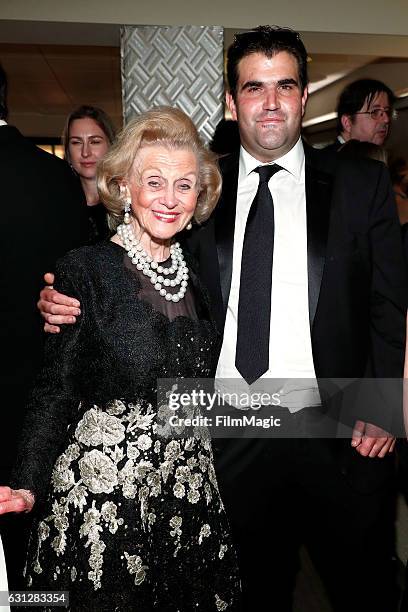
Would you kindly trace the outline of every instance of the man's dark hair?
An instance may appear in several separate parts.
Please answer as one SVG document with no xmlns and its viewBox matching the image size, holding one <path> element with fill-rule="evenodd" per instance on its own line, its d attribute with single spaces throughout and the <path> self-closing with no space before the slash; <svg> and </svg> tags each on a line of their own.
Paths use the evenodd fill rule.
<svg viewBox="0 0 408 612">
<path fill-rule="evenodd" d="M 296 58 L 298 65 L 300 84 L 302 92 L 308 84 L 307 67 L 307 53 L 299 34 L 299 33 L 291 29 L 274 25 L 275 26 L 259 26 L 255 29 L 237 34 L 227 53 L 227 75 L 230 93 L 235 98 L 238 79 L 238 65 L 241 59 L 253 53 L 261 53 L 270 58 L 276 54 L 284 51 L 289 53 Z"/>
<path fill-rule="evenodd" d="M 343 130 L 341 119 L 343 115 L 353 115 L 361 109 L 367 100 L 367 109 L 369 109 L 371 103 L 377 94 L 383 92 L 387 94 L 389 99 L 390 105 L 392 107 L 396 99 L 394 94 L 389 87 L 379 80 L 371 79 L 359 79 L 346 86 L 339 96 L 337 107 L 337 131 L 339 135 Z"/>
<path fill-rule="evenodd" d="M 0 63 L 0 120 L 6 120 L 8 115 L 7 98 L 7 77 L 5 71 Z"/>
<path fill-rule="evenodd" d="M 236 121 L 224 118 L 220 120 L 215 129 L 213 137 L 209 145 L 210 150 L 219 155 L 225 155 L 239 150 L 240 146 L 240 139 L 238 126 Z"/>
</svg>

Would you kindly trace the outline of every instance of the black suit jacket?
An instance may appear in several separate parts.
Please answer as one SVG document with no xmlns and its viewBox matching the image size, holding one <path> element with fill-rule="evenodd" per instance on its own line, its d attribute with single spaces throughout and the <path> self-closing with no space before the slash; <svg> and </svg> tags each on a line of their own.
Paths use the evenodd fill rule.
<svg viewBox="0 0 408 612">
<path fill-rule="evenodd" d="M 336 137 L 336 140 L 332 143 L 328 144 L 323 150 L 327 152 L 329 151 L 336 152 L 337 152 L 342 145 L 342 143 Z"/>
<path fill-rule="evenodd" d="M 53 270 L 56 259 L 73 247 L 86 243 L 87 231 L 86 203 L 80 186 L 65 162 L 41 150 L 24 137 L 14 126 L 0 126 L 0 190 L 2 234 L 1 243 L 0 290 L 0 338 L 2 354 L 2 367 L 0 371 L 2 409 L 2 432 L 8 419 L 8 445 L 1 452 L 1 466 L 10 464 L 28 390 L 41 363 L 43 334 L 42 321 L 36 306 L 44 272 Z"/>
<path fill-rule="evenodd" d="M 309 311 L 313 357 L 317 378 L 398 377 L 402 376 L 405 335 L 405 317 L 407 302 L 407 277 L 395 204 L 387 170 L 383 164 L 369 160 L 341 160 L 334 152 L 317 150 L 305 145 L 305 168 L 308 256 Z M 223 179 L 223 188 L 220 200 L 211 218 L 188 239 L 188 246 L 199 262 L 201 275 L 212 297 L 213 310 L 220 332 L 223 331 L 231 281 L 234 228 L 239 162 L 240 157 L 236 154 L 220 160 Z M 388 419 L 381 424 L 391 426 Z"/>
</svg>

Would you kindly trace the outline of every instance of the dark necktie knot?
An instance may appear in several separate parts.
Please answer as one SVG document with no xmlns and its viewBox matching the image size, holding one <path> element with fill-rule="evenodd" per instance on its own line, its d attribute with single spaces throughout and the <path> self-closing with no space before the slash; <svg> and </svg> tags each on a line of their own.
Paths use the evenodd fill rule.
<svg viewBox="0 0 408 612">
<path fill-rule="evenodd" d="M 263 183 L 268 183 L 271 177 L 276 173 L 283 169 L 282 167 L 277 164 L 269 164 L 271 165 L 267 165 L 259 166 L 253 170 L 258 173 L 260 177 L 260 184 Z"/>
</svg>

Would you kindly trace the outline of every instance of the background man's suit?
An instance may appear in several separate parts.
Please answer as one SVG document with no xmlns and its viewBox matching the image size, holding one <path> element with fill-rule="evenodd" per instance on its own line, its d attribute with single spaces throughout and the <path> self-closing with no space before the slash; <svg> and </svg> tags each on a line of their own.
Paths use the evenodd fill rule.
<svg viewBox="0 0 408 612">
<path fill-rule="evenodd" d="M 69 166 L 63 161 L 41 150 L 24 137 L 15 127 L 3 124 L 0 128 L 0 187 L 2 231 L 1 247 L 2 251 L 0 277 L 0 338 L 3 355 L 0 376 L 3 407 L 1 420 L 2 442 L 0 453 L 0 483 L 7 484 L 14 458 L 27 394 L 41 363 L 43 337 L 42 322 L 37 310 L 36 303 L 42 284 L 44 271 L 53 271 L 56 259 L 70 249 L 85 243 L 87 238 L 86 208 L 83 193 Z M 4 529 L 3 539 L 10 566 L 10 582 L 13 587 L 13 571 L 11 565 L 8 529 Z M 21 529 L 22 521 L 18 520 L 19 525 L 13 539 Z M 14 538 L 12 550 L 19 548 Z M 3 519 L 3 527 L 9 519 Z"/>
<path fill-rule="evenodd" d="M 392 457 L 372 460 L 357 454 L 348 441 L 293 440 L 258 440 L 218 441 L 218 478 L 238 548 L 241 567 L 259 587 L 259 601 L 254 589 L 251 601 L 254 610 L 263 605 L 265 588 L 270 590 L 271 609 L 287 610 L 277 594 L 279 588 L 285 591 L 292 589 L 296 557 L 293 553 L 298 532 L 307 527 L 306 539 L 315 562 L 339 603 L 338 610 L 353 610 L 350 594 L 355 585 L 337 584 L 346 564 L 350 578 L 371 580 L 373 585 L 392 583 L 391 566 L 382 562 L 392 551 L 393 522 L 389 491 L 392 484 Z M 365 160 L 360 163 L 338 160 L 334 154 L 305 147 L 309 307 L 313 360 L 317 378 L 401 377 L 403 364 L 407 283 L 398 223 L 387 172 L 382 164 Z M 223 193 L 212 218 L 189 238 L 189 247 L 198 259 L 202 278 L 210 292 L 219 329 L 223 330 L 231 280 L 235 211 L 239 163 L 238 154 L 221 159 Z M 392 609 L 390 602 L 380 602 L 381 594 L 370 593 L 377 610 Z M 385 408 L 379 424 L 391 430 L 393 416 Z M 376 563 L 359 557 L 360 546 L 371 551 Z M 368 406 L 358 417 L 368 421 L 372 414 Z M 291 494 L 303 487 L 305 492 L 300 496 Z M 281 514 L 273 515 L 273 506 L 279 506 Z M 372 541 L 359 542 L 361 534 Z M 355 525 L 355 533 L 350 532 L 349 523 Z"/>
</svg>

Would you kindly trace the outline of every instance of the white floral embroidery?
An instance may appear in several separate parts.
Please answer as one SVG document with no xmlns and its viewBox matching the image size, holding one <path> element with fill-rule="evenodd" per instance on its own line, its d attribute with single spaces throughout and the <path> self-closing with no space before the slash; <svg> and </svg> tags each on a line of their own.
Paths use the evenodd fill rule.
<svg viewBox="0 0 408 612">
<path fill-rule="evenodd" d="M 137 439 L 136 443 L 139 449 L 142 450 L 148 450 L 152 445 L 152 441 L 151 437 L 145 434 L 141 434 Z"/>
<path fill-rule="evenodd" d="M 207 505 L 208 505 L 211 503 L 212 497 L 212 493 L 211 486 L 207 483 L 205 483 L 204 488 L 205 497 Z"/>
<path fill-rule="evenodd" d="M 57 459 L 52 473 L 51 481 L 53 486 L 56 491 L 61 492 L 67 491 L 69 489 L 75 484 L 74 472 L 69 468 L 70 462 L 69 458 L 65 454 L 61 454 Z"/>
<path fill-rule="evenodd" d="M 45 541 L 48 537 L 50 533 L 50 529 L 48 525 L 43 521 L 42 520 L 39 524 L 38 529 L 39 538 L 41 541 Z"/>
<path fill-rule="evenodd" d="M 66 544 L 66 535 L 65 533 L 67 529 L 69 524 L 67 516 L 68 508 L 63 497 L 60 504 L 55 500 L 52 507 L 53 513 L 53 519 L 54 525 L 58 532 L 58 534 L 53 540 L 51 544 L 53 548 L 57 555 L 61 555 L 65 552 Z"/>
<path fill-rule="evenodd" d="M 80 452 L 80 448 L 78 444 L 74 443 L 68 446 L 64 453 L 69 460 L 71 462 L 79 458 Z"/>
<path fill-rule="evenodd" d="M 117 417 L 106 413 L 96 407 L 86 411 L 78 425 L 75 432 L 75 436 L 78 441 L 87 446 L 100 446 L 98 445 L 110 446 L 118 444 L 124 440 L 125 434 L 125 427 Z"/>
<path fill-rule="evenodd" d="M 125 557 L 127 561 L 127 569 L 131 575 L 135 574 L 134 582 L 136 586 L 142 584 L 145 579 L 148 566 L 143 565 L 141 557 L 136 555 L 130 555 L 126 552 L 124 552 Z"/>
<path fill-rule="evenodd" d="M 190 479 L 191 475 L 191 471 L 189 467 L 187 466 L 177 466 L 176 470 L 174 475 L 176 479 L 183 483 Z"/>
<path fill-rule="evenodd" d="M 199 492 L 195 489 L 190 489 L 187 494 L 187 498 L 190 503 L 194 504 L 198 502 L 200 498 L 200 496 Z"/>
<path fill-rule="evenodd" d="M 176 543 L 175 549 L 172 556 L 176 557 L 179 549 L 181 549 L 180 540 L 182 533 L 181 524 L 182 526 L 182 517 L 178 516 L 175 516 L 170 519 L 170 525 L 171 529 L 170 532 L 171 537 L 175 538 L 175 545 Z"/>
<path fill-rule="evenodd" d="M 138 496 L 140 503 L 140 513 L 143 524 L 147 519 L 148 502 L 149 492 L 149 488 L 146 486 L 142 486 L 139 490 Z"/>
<path fill-rule="evenodd" d="M 203 483 L 203 479 L 202 474 L 198 473 L 193 473 L 189 478 L 189 484 L 191 488 L 197 489 L 201 487 Z"/>
<path fill-rule="evenodd" d="M 218 555 L 219 559 L 223 559 L 226 551 L 227 551 L 228 547 L 227 545 L 222 544 L 221 543 L 220 548 Z"/>
<path fill-rule="evenodd" d="M 167 445 L 165 449 L 165 453 L 164 456 L 165 460 L 169 460 L 174 462 L 174 461 L 183 459 L 184 457 L 182 449 L 181 451 L 180 443 L 176 440 L 171 440 Z"/>
<path fill-rule="evenodd" d="M 136 477 L 140 482 L 144 480 L 149 473 L 153 470 L 153 464 L 149 461 L 141 460 L 135 467 L 135 473 Z"/>
<path fill-rule="evenodd" d="M 215 602 L 217 610 L 217 611 L 221 612 L 225 611 L 228 607 L 228 604 L 219 597 L 218 594 L 215 594 Z"/>
<path fill-rule="evenodd" d="M 209 536 L 211 533 L 211 529 L 209 525 L 208 524 L 204 524 L 201 528 L 199 536 L 199 544 L 201 544 L 202 543 L 204 538 Z"/>
<path fill-rule="evenodd" d="M 180 528 L 182 524 L 182 517 L 178 516 L 175 516 L 170 519 L 170 526 L 175 530 L 170 532 L 170 533 L 173 537 L 176 533 L 177 534 L 181 535 L 181 530 Z"/>
<path fill-rule="evenodd" d="M 30 570 L 41 574 L 40 548 L 46 540 L 58 556 L 63 555 L 69 547 L 75 522 L 71 522 L 72 516 L 80 517 L 79 531 L 85 550 L 89 551 L 89 571 L 84 577 L 74 565 L 65 567 L 71 580 L 90 580 L 95 590 L 100 588 L 105 577 L 104 554 L 108 541 L 104 542 L 103 533 L 116 534 L 121 527 L 128 528 L 120 514 L 122 504 L 117 502 L 118 497 L 135 500 L 137 507 L 134 512 L 140 517 L 142 529 L 147 532 L 153 529 L 156 522 L 161 520 L 160 510 L 156 516 L 156 510 L 161 507 L 161 496 L 173 492 L 175 505 L 184 498 L 191 504 L 198 504 L 202 496 L 206 504 L 215 503 L 218 512 L 221 503 L 216 492 L 216 482 L 211 459 L 211 451 L 206 455 L 203 439 L 188 438 L 181 440 L 156 440 L 155 414 L 150 404 L 126 404 L 121 400 L 114 400 L 107 405 L 105 412 L 96 406 L 86 411 L 74 430 L 75 439 L 58 458 L 53 469 L 52 484 L 54 489 L 52 511 L 38 526 L 38 551 Z M 137 585 L 145 580 L 148 567 L 144 565 L 138 548 L 139 556 L 122 552 L 126 559 L 128 570 Z M 174 543 L 173 555 L 177 556 L 181 543 L 183 518 L 176 514 L 170 520 L 170 535 Z M 194 545 L 201 545 L 211 532 L 209 524 L 203 524 Z M 99 502 L 93 496 L 115 493 L 109 501 Z M 223 558 L 227 547 L 221 544 L 218 554 L 219 560 Z M 219 610 L 224 610 L 225 601 L 218 597 Z M 185 506 L 184 500 L 179 507 Z"/>
<path fill-rule="evenodd" d="M 136 429 L 146 430 L 145 431 L 155 427 L 155 423 L 153 423 L 156 413 L 152 411 L 154 410 L 150 404 L 147 408 L 142 408 L 139 404 L 133 406 L 127 418 L 129 423 L 126 431 L 132 432 Z"/>
<path fill-rule="evenodd" d="M 119 447 L 120 446 L 115 445 L 114 449 L 110 448 L 106 449 L 105 452 L 109 454 L 113 462 L 116 464 L 123 460 L 124 456 L 125 456 L 123 448 Z"/>
<path fill-rule="evenodd" d="M 85 506 L 87 501 L 88 492 L 84 486 L 78 485 L 69 492 L 67 496 L 67 503 L 72 503 L 74 507 L 78 508 L 81 512 Z"/>
<path fill-rule="evenodd" d="M 186 451 L 190 452 L 194 450 L 195 446 L 195 439 L 193 438 L 188 438 L 185 442 L 184 447 Z"/>
<path fill-rule="evenodd" d="M 181 498 L 185 496 L 185 487 L 182 483 L 178 482 L 173 486 L 173 492 L 176 498 Z"/>
<path fill-rule="evenodd" d="M 124 466 L 118 473 L 118 482 L 122 487 L 122 492 L 125 498 L 130 499 L 134 499 L 136 495 L 137 489 L 135 482 L 135 466 L 132 460 L 129 459 Z"/>
<path fill-rule="evenodd" d="M 116 465 L 104 454 L 97 449 L 93 449 L 92 451 L 84 453 L 84 457 L 79 460 L 79 467 L 82 480 L 92 493 L 111 493 L 118 482 L 118 477 Z"/>
<path fill-rule="evenodd" d="M 148 475 L 146 480 L 148 485 L 150 489 L 150 495 L 153 497 L 157 497 L 161 492 L 162 491 L 161 486 L 161 478 L 159 473 L 155 472 L 150 472 Z"/>
<path fill-rule="evenodd" d="M 109 531 L 113 534 L 115 534 L 119 526 L 124 524 L 124 520 L 121 518 L 117 519 L 117 507 L 115 503 L 111 501 L 106 501 L 102 506 L 101 511 L 101 515 L 104 520 L 108 523 L 109 527 Z"/>
<path fill-rule="evenodd" d="M 100 535 L 103 529 L 100 524 L 101 514 L 95 505 L 95 500 L 94 500 L 91 507 L 84 515 L 84 521 L 80 528 L 80 537 L 87 537 L 86 547 L 90 545 L 90 551 L 89 564 L 92 570 L 88 572 L 88 579 L 93 582 L 94 588 L 96 590 L 101 588 L 101 583 L 103 559 L 103 553 L 106 547 L 105 543 L 100 539 Z"/>
<path fill-rule="evenodd" d="M 137 446 L 136 442 L 127 442 L 127 456 L 131 459 L 136 459 L 140 456 L 140 451 L 137 447 Z"/>
<path fill-rule="evenodd" d="M 121 414 L 126 411 L 126 406 L 124 402 L 120 400 L 114 400 L 108 404 L 107 405 L 107 409 L 108 414 L 117 416 Z"/>
</svg>

